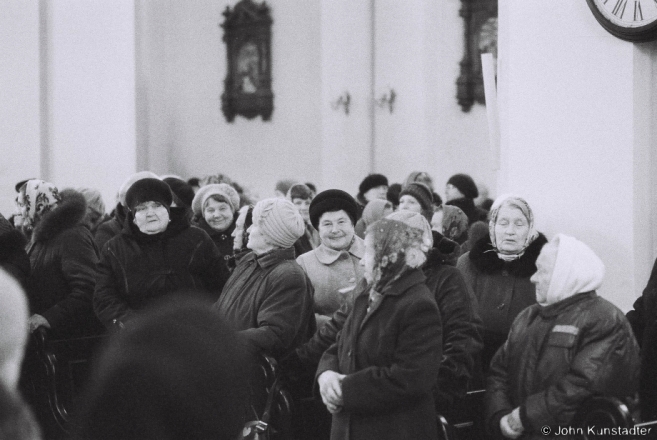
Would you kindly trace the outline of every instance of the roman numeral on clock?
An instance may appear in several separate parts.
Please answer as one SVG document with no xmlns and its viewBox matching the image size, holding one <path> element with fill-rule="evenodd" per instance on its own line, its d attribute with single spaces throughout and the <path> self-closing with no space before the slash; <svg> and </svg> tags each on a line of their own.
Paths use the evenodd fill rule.
<svg viewBox="0 0 657 440">
<path fill-rule="evenodd" d="M 612 12 L 615 15 L 622 19 L 627 5 L 627 0 L 617 0 L 617 2 Z"/>
<path fill-rule="evenodd" d="M 643 21 L 643 16 L 640 2 L 637 0 L 635 0 L 634 9 L 634 21 Z"/>
</svg>

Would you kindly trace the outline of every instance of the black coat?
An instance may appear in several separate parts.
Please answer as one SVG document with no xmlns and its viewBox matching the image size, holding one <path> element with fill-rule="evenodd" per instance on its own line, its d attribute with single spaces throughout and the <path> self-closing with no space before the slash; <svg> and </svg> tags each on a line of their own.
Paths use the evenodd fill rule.
<svg viewBox="0 0 657 440">
<path fill-rule="evenodd" d="M 475 206 L 473 199 L 465 198 L 459 198 L 448 201 L 444 204 L 451 205 L 459 208 L 465 213 L 468 218 L 469 225 L 471 225 L 477 221 L 487 221 L 488 212 L 482 209 Z"/>
<path fill-rule="evenodd" d="M 489 235 L 476 242 L 473 249 L 459 258 L 457 266 L 474 292 L 478 302 L 478 310 L 484 326 L 484 347 L 482 355 L 482 366 L 485 372 L 493 356 L 499 347 L 504 343 L 511 325 L 518 314 L 527 307 L 536 303 L 535 285 L 530 282 L 530 278 L 536 271 L 536 260 L 543 246 L 548 240 L 541 234 L 529 245 L 521 257 L 510 262 L 506 262 L 498 257 L 492 246 Z"/>
<path fill-rule="evenodd" d="M 98 225 L 94 234 L 94 240 L 99 250 L 102 249 L 105 243 L 122 231 L 126 216 L 125 208 L 119 203 L 114 210 L 111 217 L 106 221 Z"/>
<path fill-rule="evenodd" d="M 641 373 L 639 394 L 642 417 L 644 421 L 657 419 L 657 260 L 656 260 L 648 282 L 642 294 L 634 304 L 634 310 L 628 312 L 627 317 L 632 326 L 633 332 L 641 347 Z"/>
<path fill-rule="evenodd" d="M 30 259 L 31 269 L 27 292 L 30 303 L 31 312 L 44 316 L 56 334 L 62 336 L 71 336 L 98 331 L 98 325 L 92 309 L 92 298 L 96 282 L 96 273 L 98 261 L 98 252 L 88 227 L 83 224 L 86 213 L 86 201 L 82 195 L 72 190 L 61 191 L 62 200 L 57 208 L 45 214 L 35 227 L 27 253 Z"/>
<path fill-rule="evenodd" d="M 324 353 L 318 367 L 317 376 L 329 369 L 346 375 L 342 382 L 343 410 L 333 416 L 331 439 L 370 439 L 385 440 L 412 439 L 416 440 L 437 439 L 437 428 L 433 396 L 431 391 L 436 382 L 442 350 L 442 329 L 440 315 L 431 293 L 424 284 L 426 279 L 420 269 L 415 269 L 400 278 L 384 291 L 381 301 L 368 313 L 369 289 L 355 299 L 353 311 L 346 322 L 337 342 Z"/>
<path fill-rule="evenodd" d="M 13 225 L 0 214 L 0 267 L 10 274 L 25 288 L 30 274 L 30 261 L 25 250 L 27 240 L 21 232 L 13 227 Z"/>
<path fill-rule="evenodd" d="M 217 231 L 207 224 L 207 223 L 202 216 L 194 221 L 194 225 L 204 230 L 210 237 L 217 247 L 220 253 L 225 258 L 223 259 L 228 260 L 230 256 L 234 254 L 233 244 L 235 243 L 232 234 L 235 228 L 235 222 L 239 213 L 238 211 L 235 215 L 232 223 L 227 230 L 221 232 Z"/>
<path fill-rule="evenodd" d="M 129 320 L 134 312 L 143 309 L 168 294 L 183 290 L 205 292 L 208 297 L 216 299 L 228 275 L 225 263 L 209 236 L 199 228 L 190 226 L 186 211 L 182 208 L 171 208 L 171 222 L 165 231 L 159 234 L 147 235 L 140 232 L 129 215 L 122 232 L 106 243 L 102 250 L 98 273 L 98 280 L 93 301 L 94 309 L 98 317 L 105 326 L 111 327 L 115 319 L 122 322 Z"/>
<path fill-rule="evenodd" d="M 545 307 L 536 304 L 524 310 L 515 321 L 505 344 L 496 354 L 491 364 L 486 393 L 486 419 L 489 430 L 501 437 L 499 420 L 518 406 L 525 433 L 524 439 L 542 439 L 547 438 L 540 431 L 543 426 L 550 426 L 553 434 L 557 428 L 569 426 L 576 411 L 587 398 L 596 395 L 615 397 L 628 402 L 637 391 L 639 350 L 627 320 L 619 309 L 593 292 L 584 292 Z"/>
</svg>

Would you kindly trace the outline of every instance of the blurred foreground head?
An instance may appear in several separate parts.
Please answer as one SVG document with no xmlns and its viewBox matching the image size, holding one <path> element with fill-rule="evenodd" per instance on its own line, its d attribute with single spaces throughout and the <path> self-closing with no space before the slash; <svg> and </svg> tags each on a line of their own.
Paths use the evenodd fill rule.
<svg viewBox="0 0 657 440">
<path fill-rule="evenodd" d="M 28 307 L 25 294 L 17 281 L 4 270 L 0 268 L 0 380 L 5 387 L 10 390 L 16 389 L 28 334 Z"/>
<path fill-rule="evenodd" d="M 215 314 L 210 311 L 210 304 L 181 297 L 173 297 L 130 323 L 127 328 L 113 335 L 96 362 L 89 385 L 80 406 L 77 439 L 235 439 L 243 425 L 244 408 L 248 393 L 245 375 L 247 368 L 245 356 L 234 332 Z"/>
</svg>

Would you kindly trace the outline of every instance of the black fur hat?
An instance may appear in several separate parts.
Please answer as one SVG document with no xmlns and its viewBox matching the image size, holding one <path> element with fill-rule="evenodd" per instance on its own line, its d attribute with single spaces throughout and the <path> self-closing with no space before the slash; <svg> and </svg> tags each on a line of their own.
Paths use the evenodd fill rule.
<svg viewBox="0 0 657 440">
<path fill-rule="evenodd" d="M 169 210 L 173 200 L 172 193 L 170 187 L 163 180 L 152 178 L 145 178 L 134 183 L 126 193 L 126 204 L 131 211 L 134 211 L 135 207 L 140 204 L 149 201 L 159 202 Z"/>
<path fill-rule="evenodd" d="M 360 211 L 359 205 L 353 197 L 344 191 L 337 189 L 330 189 L 317 194 L 311 203 L 309 209 L 309 214 L 311 222 L 314 228 L 318 230 L 319 219 L 323 213 L 343 210 L 348 214 L 354 225 L 358 219 Z"/>
</svg>

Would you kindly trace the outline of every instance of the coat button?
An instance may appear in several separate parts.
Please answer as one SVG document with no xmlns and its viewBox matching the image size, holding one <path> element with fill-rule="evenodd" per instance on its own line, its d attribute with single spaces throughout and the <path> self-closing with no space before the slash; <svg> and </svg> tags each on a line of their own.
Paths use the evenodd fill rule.
<svg viewBox="0 0 657 440">
<path fill-rule="evenodd" d="M 352 354 L 352 352 L 350 349 L 347 354 L 350 358 Z"/>
<path fill-rule="evenodd" d="M 505 306 L 505 303 L 502 303 L 498 306 L 497 307 L 498 310 L 502 310 Z"/>
</svg>

